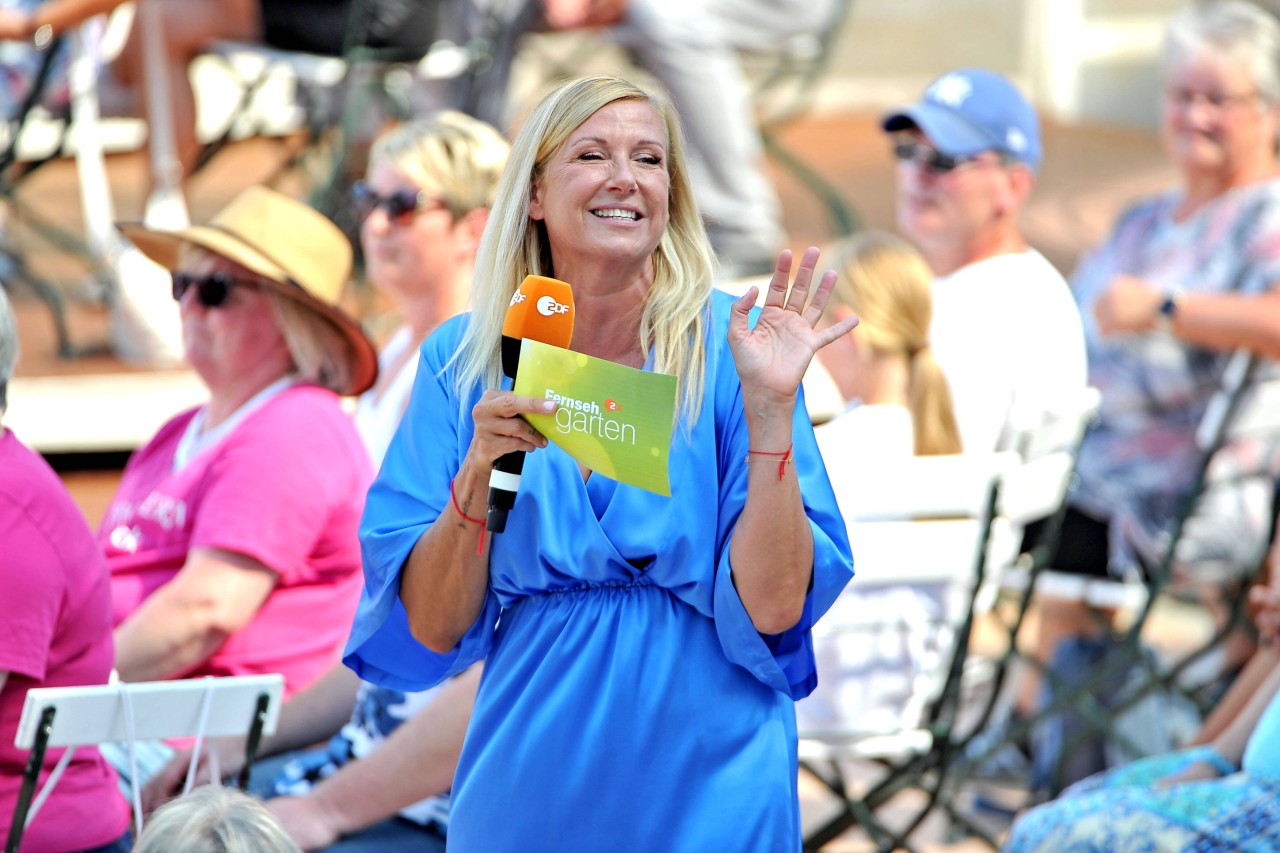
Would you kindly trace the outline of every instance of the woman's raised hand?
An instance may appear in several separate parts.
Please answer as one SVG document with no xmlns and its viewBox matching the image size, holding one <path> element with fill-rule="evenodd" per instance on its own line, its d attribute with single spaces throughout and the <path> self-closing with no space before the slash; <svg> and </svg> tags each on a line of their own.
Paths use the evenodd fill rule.
<svg viewBox="0 0 1280 853">
<path fill-rule="evenodd" d="M 803 255 L 793 283 L 790 279 L 793 257 L 789 249 L 780 253 L 762 310 L 754 327 L 748 329 L 748 314 L 758 296 L 754 286 L 734 305 L 729 325 L 728 340 L 745 396 L 763 395 L 785 406 L 792 405 L 799 385 L 815 353 L 820 349 L 850 331 L 859 322 L 855 316 L 820 330 L 817 325 L 836 280 L 836 271 L 827 270 L 814 290 L 811 285 L 821 251 L 811 246 Z"/>
</svg>

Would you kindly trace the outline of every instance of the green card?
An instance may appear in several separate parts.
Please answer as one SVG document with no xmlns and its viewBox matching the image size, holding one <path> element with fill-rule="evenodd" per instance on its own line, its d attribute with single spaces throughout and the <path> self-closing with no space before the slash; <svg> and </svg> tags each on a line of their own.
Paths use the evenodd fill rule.
<svg viewBox="0 0 1280 853">
<path fill-rule="evenodd" d="M 545 436 L 587 468 L 618 481 L 669 497 L 668 455 L 674 426 L 676 383 L 675 376 L 645 372 L 525 338 L 522 343 L 514 390 L 517 394 L 552 399 L 559 403 L 555 413 L 523 416 Z"/>
</svg>

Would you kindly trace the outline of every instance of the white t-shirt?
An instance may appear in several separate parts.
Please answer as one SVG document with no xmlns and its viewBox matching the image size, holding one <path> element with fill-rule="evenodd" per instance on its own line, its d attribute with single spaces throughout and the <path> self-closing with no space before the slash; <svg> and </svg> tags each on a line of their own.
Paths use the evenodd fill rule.
<svg viewBox="0 0 1280 853">
<path fill-rule="evenodd" d="M 1036 250 L 1000 255 L 964 267 L 949 275 L 935 278 L 933 293 L 934 312 L 930 339 L 933 351 L 948 380 L 965 451 L 997 450 L 1007 424 L 1010 407 L 1017 402 L 1020 412 L 1046 408 L 1063 395 L 1085 386 L 1087 379 L 1085 343 L 1079 311 L 1063 276 Z"/>
<path fill-rule="evenodd" d="M 866 477 L 866 466 L 874 466 L 880 463 L 898 463 L 914 454 L 914 431 L 910 413 L 905 407 L 897 405 L 864 405 L 856 402 L 845 411 L 830 421 L 815 427 L 815 438 L 832 482 L 845 476 Z M 837 485 L 836 490 L 842 513 L 849 515 L 841 497 L 841 490 Z"/>
<path fill-rule="evenodd" d="M 375 400 L 375 391 L 371 390 L 359 396 L 354 414 L 356 428 L 368 448 L 375 470 L 379 468 L 407 405 L 414 384 L 419 358 L 414 354 L 404 361 L 397 374 L 386 383 L 380 395 Z M 379 368 L 383 373 L 390 368 L 414 342 L 411 330 L 407 326 L 399 329 L 390 339 L 379 354 Z"/>
</svg>

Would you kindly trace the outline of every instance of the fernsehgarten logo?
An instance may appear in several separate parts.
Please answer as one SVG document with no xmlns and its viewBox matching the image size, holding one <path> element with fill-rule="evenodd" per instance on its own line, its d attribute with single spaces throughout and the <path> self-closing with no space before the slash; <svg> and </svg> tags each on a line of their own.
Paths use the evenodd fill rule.
<svg viewBox="0 0 1280 853">
<path fill-rule="evenodd" d="M 605 416 L 599 403 L 560 394 L 548 387 L 545 392 L 545 398 L 554 401 L 558 407 L 554 415 L 557 429 L 562 434 L 581 433 L 591 435 L 601 439 L 636 445 L 636 430 L 634 425 Z M 611 398 L 605 403 L 610 412 L 621 408 Z"/>
<path fill-rule="evenodd" d="M 555 411 L 547 414 L 530 413 L 523 417 L 546 437 L 583 466 L 603 476 L 665 496 L 671 495 L 668 468 L 672 433 L 675 423 L 676 377 L 637 369 L 526 338 L 521 345 L 519 369 L 512 389 L 518 395 L 550 400 L 557 404 Z"/>
</svg>

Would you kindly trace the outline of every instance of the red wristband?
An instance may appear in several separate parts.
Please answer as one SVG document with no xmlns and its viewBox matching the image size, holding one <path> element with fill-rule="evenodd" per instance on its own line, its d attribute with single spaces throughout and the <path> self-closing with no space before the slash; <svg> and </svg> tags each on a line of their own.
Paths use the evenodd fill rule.
<svg viewBox="0 0 1280 853">
<path fill-rule="evenodd" d="M 484 539 L 486 527 L 486 520 L 473 518 L 465 514 L 461 508 L 456 498 L 456 494 L 454 488 L 454 481 L 450 480 L 450 488 L 451 500 L 454 508 L 458 515 L 464 520 L 471 523 L 480 525 L 481 530 L 476 553 L 480 555 L 483 551 Z"/>
<path fill-rule="evenodd" d="M 781 457 L 778 472 L 780 481 L 784 477 L 787 464 L 792 461 L 792 454 L 793 444 L 787 450 L 778 452 L 748 450 L 748 454 L 745 461 L 749 463 L 752 456 Z"/>
</svg>

